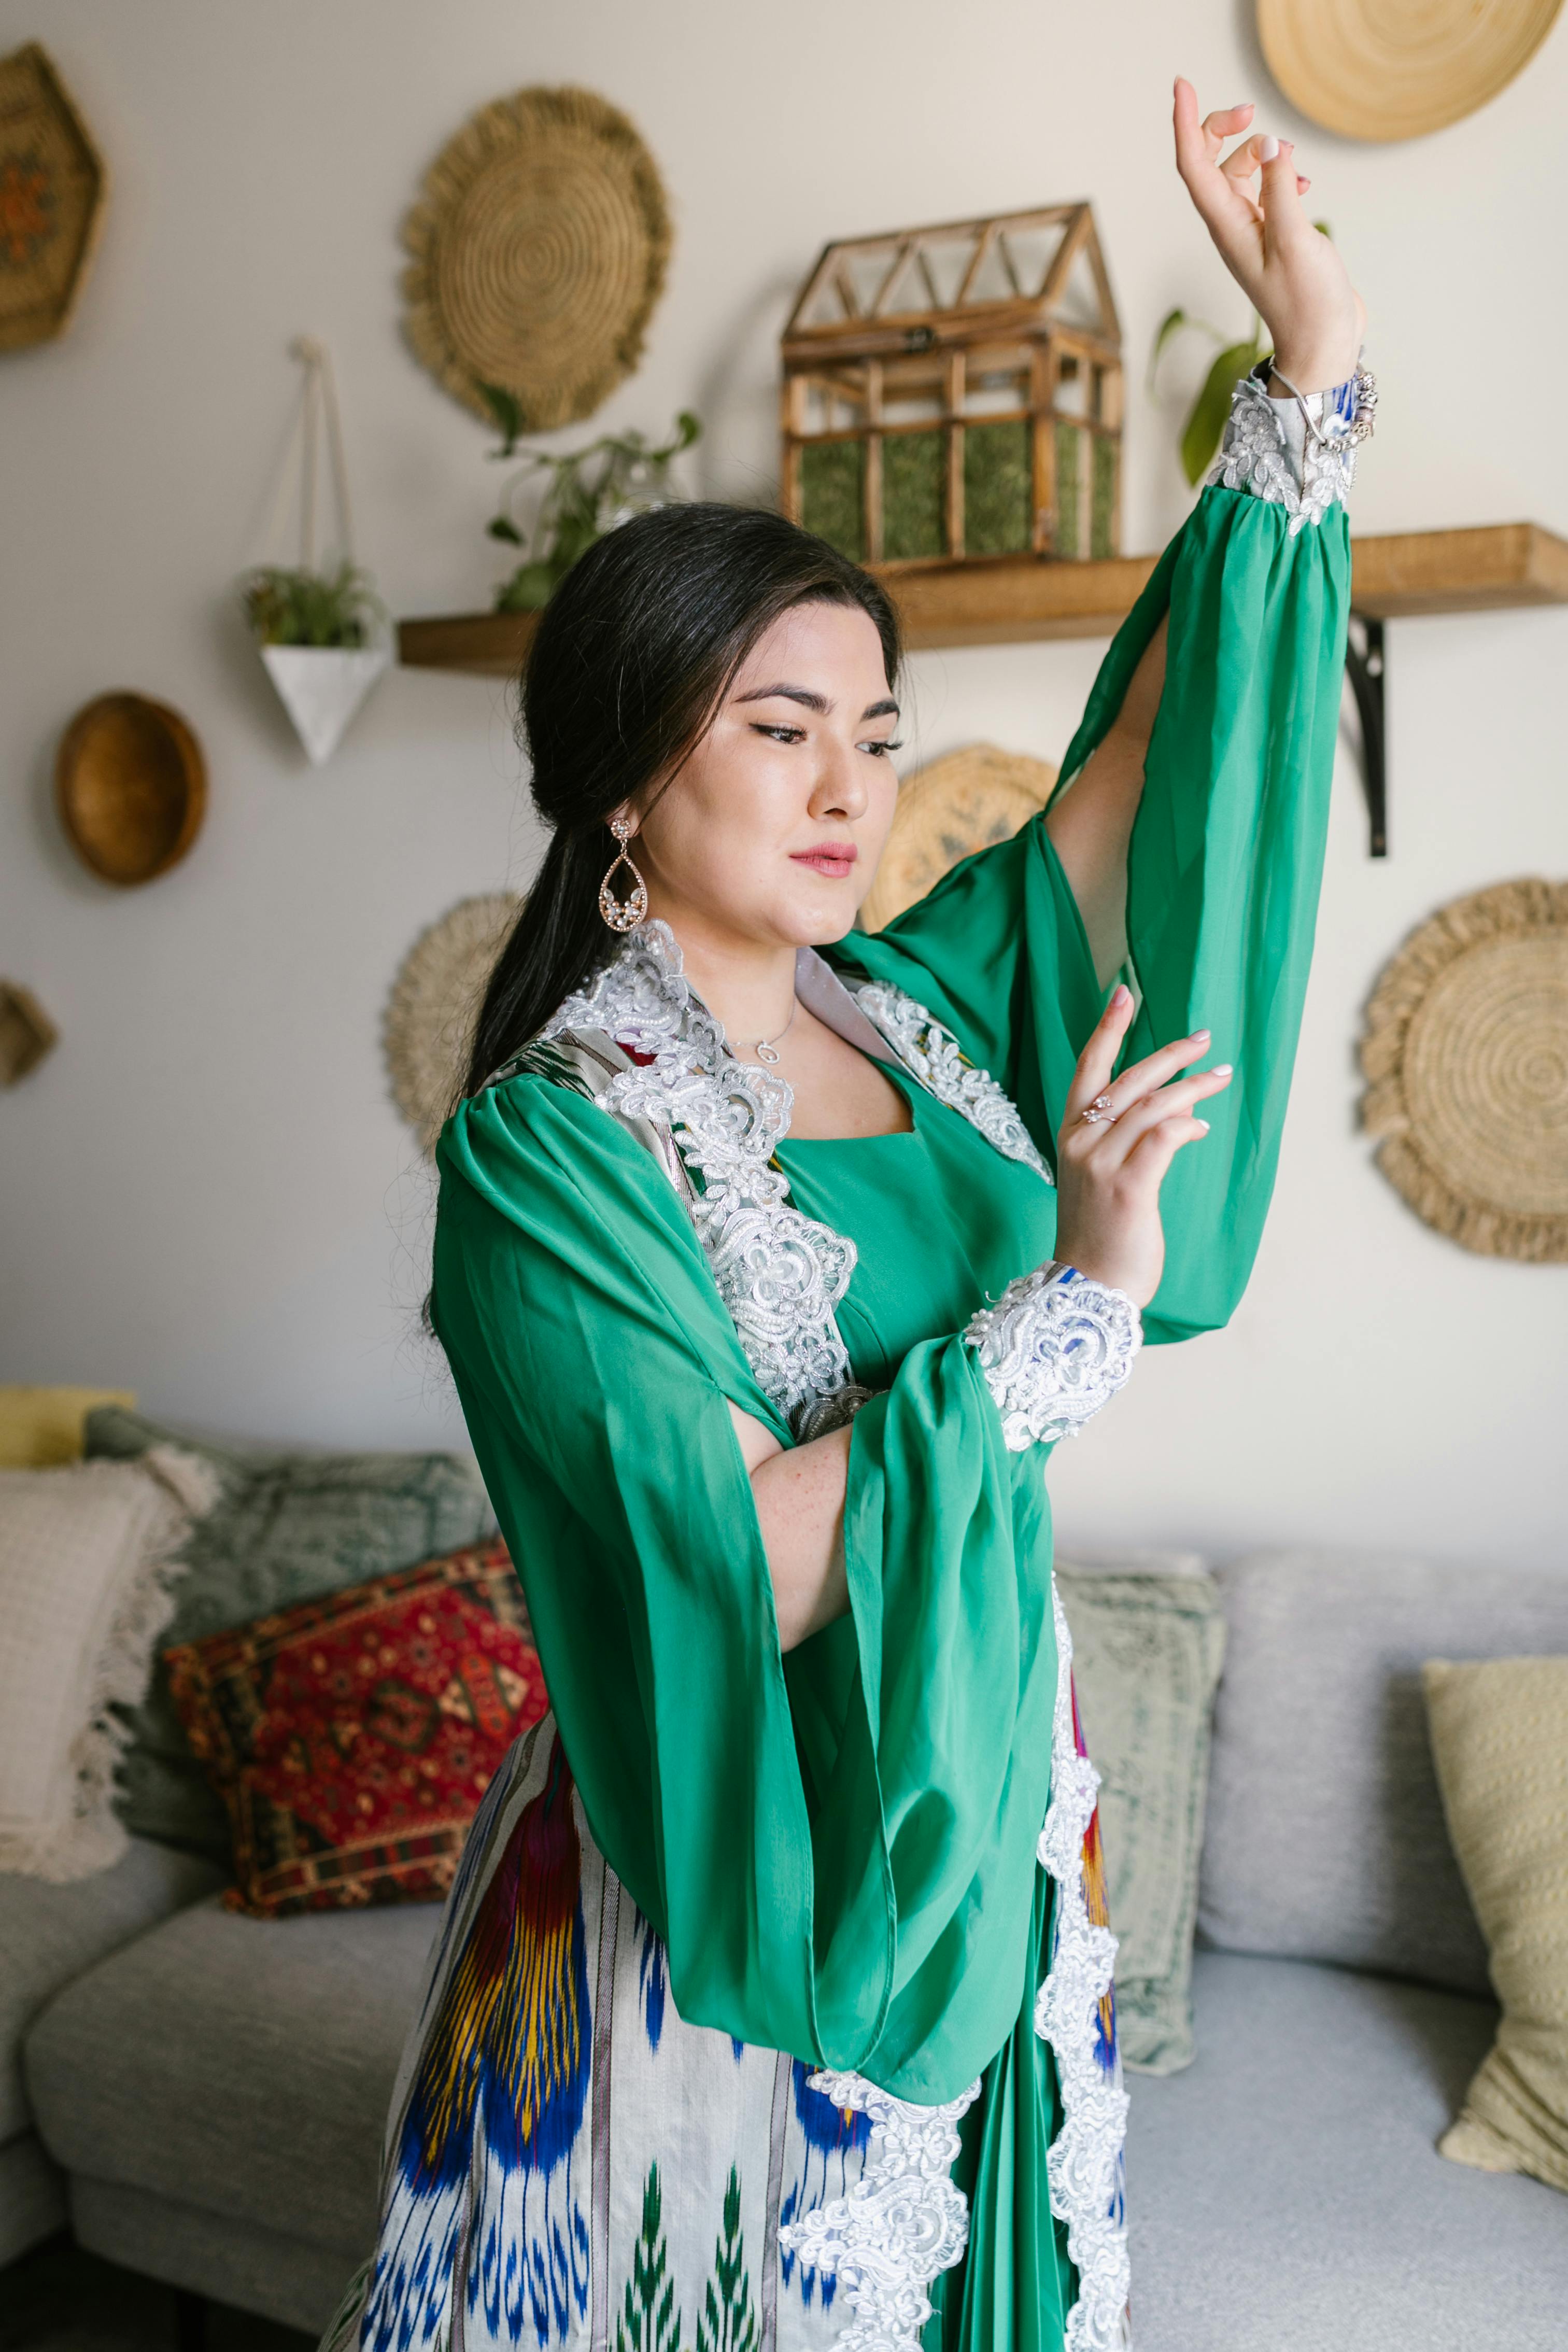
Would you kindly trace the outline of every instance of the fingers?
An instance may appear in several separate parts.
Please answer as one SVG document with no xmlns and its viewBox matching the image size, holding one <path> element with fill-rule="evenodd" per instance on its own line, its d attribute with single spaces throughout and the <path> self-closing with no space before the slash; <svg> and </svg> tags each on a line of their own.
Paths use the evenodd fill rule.
<svg viewBox="0 0 1568 2352">
<path fill-rule="evenodd" d="M 1210 1033 L 1205 1029 L 1174 1041 L 1122 1071 L 1107 1087 L 1111 1115 L 1119 1118 L 1134 1105 L 1193 1062 L 1207 1045 Z M 1094 1100 L 1092 1093 L 1085 1101 Z"/>
<path fill-rule="evenodd" d="M 1227 1089 L 1234 1075 L 1229 1066 L 1217 1066 L 1211 1069 L 1158 1089 L 1137 1101 L 1113 1124 L 1097 1130 L 1102 1139 L 1095 1150 L 1096 1165 L 1103 1156 L 1109 1165 L 1128 1161 L 1145 1137 L 1172 1119 L 1189 1119 L 1198 1103 Z"/>
<path fill-rule="evenodd" d="M 1062 1125 L 1063 1133 L 1109 1085 L 1117 1053 L 1132 1019 L 1134 1005 L 1130 990 L 1119 984 L 1080 1056 L 1067 1098 Z"/>
<path fill-rule="evenodd" d="M 1209 1131 L 1208 1122 L 1191 1117 L 1176 1117 L 1165 1119 L 1142 1139 L 1131 1164 L 1156 1192 L 1177 1151 L 1188 1143 L 1202 1139 Z"/>
<path fill-rule="evenodd" d="M 1260 142 L 1260 201 L 1270 243 L 1281 247 L 1317 236 L 1300 201 L 1305 185 L 1295 169 L 1293 143 L 1270 137 Z"/>
</svg>

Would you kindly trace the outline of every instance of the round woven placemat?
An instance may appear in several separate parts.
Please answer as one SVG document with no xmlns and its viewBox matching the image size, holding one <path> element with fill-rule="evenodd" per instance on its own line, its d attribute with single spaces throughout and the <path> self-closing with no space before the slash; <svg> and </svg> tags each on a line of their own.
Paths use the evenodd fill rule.
<svg viewBox="0 0 1568 2352">
<path fill-rule="evenodd" d="M 402 233 L 412 261 L 403 277 L 407 334 L 414 352 L 451 393 L 482 417 L 491 415 L 477 384 L 503 386 L 519 401 L 523 430 L 539 433 L 588 416 L 639 362 L 649 318 L 664 285 L 671 239 L 667 204 L 653 161 L 629 119 L 603 100 L 580 88 L 528 88 L 482 109 L 446 146 L 429 172 Z"/>
<path fill-rule="evenodd" d="M 1417 929 L 1386 968 L 1370 1002 L 1360 1061 L 1369 1085 L 1362 1105 L 1363 1126 L 1382 1139 L 1378 1164 L 1422 1219 L 1474 1252 L 1532 1262 L 1568 1262 L 1568 885 L 1524 878 L 1458 898 Z"/>
<path fill-rule="evenodd" d="M 1551 29 L 1563 0 L 1258 0 L 1258 31 L 1269 68 L 1284 93 L 1310 120 L 1347 138 L 1392 142 L 1433 131 L 1483 107 L 1521 70 Z"/>
<path fill-rule="evenodd" d="M 383 1019 L 383 1045 L 393 1099 L 427 1154 L 431 1153 L 463 1079 L 480 1001 L 498 954 L 522 902 L 512 893 L 494 893 L 465 898 L 422 932 L 403 960 L 391 990 Z"/>
<path fill-rule="evenodd" d="M 1049 801 L 1059 771 L 1048 762 L 980 743 L 949 754 L 911 775 L 901 787 L 895 816 L 872 888 L 860 911 L 862 928 L 876 931 L 925 895 L 958 861 L 980 848 L 1009 838 Z"/>
</svg>

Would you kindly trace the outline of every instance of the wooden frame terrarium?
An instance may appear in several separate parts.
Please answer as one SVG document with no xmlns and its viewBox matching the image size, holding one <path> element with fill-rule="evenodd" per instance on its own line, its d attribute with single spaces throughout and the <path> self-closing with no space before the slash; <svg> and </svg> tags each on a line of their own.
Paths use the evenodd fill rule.
<svg viewBox="0 0 1568 2352">
<path fill-rule="evenodd" d="M 783 511 L 857 561 L 888 567 L 1038 556 L 1088 560 L 1119 553 L 1123 400 L 1120 327 L 1089 204 L 1076 203 L 829 244 L 806 281 L 782 337 Z"/>
</svg>

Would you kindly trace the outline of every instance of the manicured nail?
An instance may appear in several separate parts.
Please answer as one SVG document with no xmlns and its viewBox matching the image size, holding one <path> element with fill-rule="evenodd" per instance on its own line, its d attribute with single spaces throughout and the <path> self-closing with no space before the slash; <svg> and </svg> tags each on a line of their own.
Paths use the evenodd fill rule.
<svg viewBox="0 0 1568 2352">
<path fill-rule="evenodd" d="M 1260 143 L 1259 150 L 1260 160 L 1265 163 L 1276 160 L 1281 152 L 1281 143 L 1275 135 L 1266 135 Z"/>
<path fill-rule="evenodd" d="M 1189 1042 L 1198 1043 L 1207 1039 L 1211 1034 L 1207 1028 L 1200 1028 L 1189 1034 Z"/>
<path fill-rule="evenodd" d="M 1131 991 L 1124 984 L 1118 984 L 1111 998 L 1111 1009 L 1119 1010 L 1124 1005 L 1131 1003 Z"/>
<path fill-rule="evenodd" d="M 1216 1076 L 1228 1076 L 1233 1073 L 1233 1066 L 1226 1064 L 1213 1066 L 1211 1074 Z"/>
<path fill-rule="evenodd" d="M 1207 1134 L 1209 1130 L 1209 1122 L 1199 1119 L 1195 1122 L 1200 1132 Z"/>
</svg>

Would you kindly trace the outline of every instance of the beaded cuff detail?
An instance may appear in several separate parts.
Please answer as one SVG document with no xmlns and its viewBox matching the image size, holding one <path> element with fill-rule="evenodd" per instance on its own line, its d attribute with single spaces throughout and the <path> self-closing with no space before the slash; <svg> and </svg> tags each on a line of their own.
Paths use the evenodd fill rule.
<svg viewBox="0 0 1568 2352">
<path fill-rule="evenodd" d="M 1264 388 L 1269 362 L 1237 384 L 1219 456 L 1207 478 L 1207 484 L 1242 489 L 1287 508 L 1291 537 L 1309 523 L 1320 524 L 1334 504 L 1346 504 L 1353 483 L 1357 446 L 1371 436 L 1377 401 L 1375 381 L 1360 366 L 1352 380 L 1326 393 L 1271 399 Z"/>
<path fill-rule="evenodd" d="M 1124 1385 L 1143 1339 L 1139 1311 L 1125 1295 L 1053 1261 L 1010 1284 L 995 1303 L 976 1314 L 965 1329 L 1002 1419 L 1004 1441 L 1011 1452 L 1076 1434 Z"/>
</svg>

